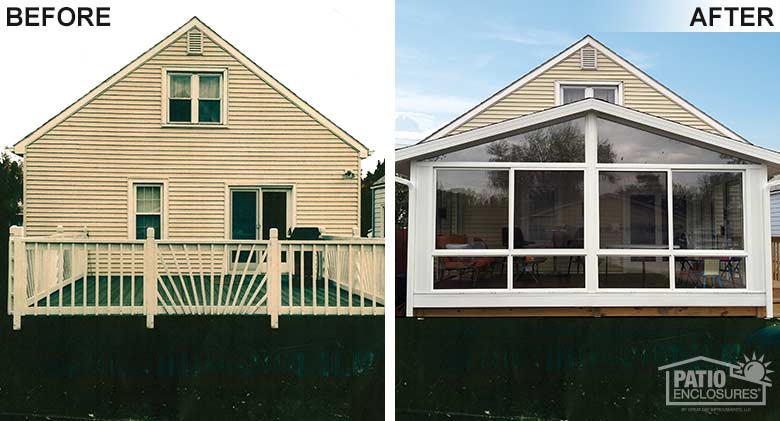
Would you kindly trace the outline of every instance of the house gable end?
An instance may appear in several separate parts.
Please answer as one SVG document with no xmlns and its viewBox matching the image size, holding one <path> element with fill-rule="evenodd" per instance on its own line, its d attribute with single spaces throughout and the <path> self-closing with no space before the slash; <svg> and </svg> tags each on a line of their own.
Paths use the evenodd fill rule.
<svg viewBox="0 0 780 421">
<path fill-rule="evenodd" d="M 429 136 L 425 141 L 436 139 L 547 109 L 556 105 L 558 82 L 614 82 L 622 85 L 622 105 L 643 112 L 740 141 L 743 139 L 671 91 L 591 37 L 587 36 L 562 52 Z M 595 62 L 596 68 L 583 68 L 581 53 L 583 48 L 596 50 Z"/>
<path fill-rule="evenodd" d="M 159 129 L 163 114 L 162 100 L 164 72 L 166 68 L 226 69 L 228 73 L 235 73 L 236 79 L 228 79 L 228 118 L 230 118 L 230 101 L 254 101 L 261 107 L 270 104 L 286 111 L 284 115 L 268 114 L 270 121 L 277 117 L 281 120 L 292 119 L 298 123 L 304 122 L 328 132 L 357 152 L 362 159 L 370 154 L 367 148 L 317 111 L 228 43 L 195 17 L 163 40 L 20 141 L 14 147 L 15 153 L 24 154 L 28 146 L 44 138 L 51 133 L 98 108 L 120 104 L 125 101 L 138 102 L 137 94 L 145 94 L 147 99 L 156 94 L 157 118 L 156 124 Z M 193 29 L 202 33 L 202 54 L 193 55 L 188 40 L 188 34 Z M 124 118 L 125 122 L 139 123 L 145 117 L 151 118 L 155 111 L 149 108 L 141 112 L 124 116 L 117 114 L 114 118 Z"/>
</svg>

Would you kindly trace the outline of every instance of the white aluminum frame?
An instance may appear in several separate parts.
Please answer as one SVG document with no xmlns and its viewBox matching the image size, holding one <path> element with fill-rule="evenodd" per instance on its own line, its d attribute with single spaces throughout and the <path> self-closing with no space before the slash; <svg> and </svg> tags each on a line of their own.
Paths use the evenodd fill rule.
<svg viewBox="0 0 780 421">
<path fill-rule="evenodd" d="M 766 249 L 769 245 L 762 237 L 764 224 L 763 208 L 748 206 L 754 200 L 760 200 L 767 178 L 767 166 L 762 164 L 603 164 L 597 162 L 597 109 L 585 113 L 585 163 L 458 162 L 419 161 L 410 156 L 410 179 L 416 188 L 410 190 L 408 288 L 407 315 L 412 316 L 414 308 L 435 307 L 451 308 L 466 307 L 506 307 L 657 306 L 764 306 L 771 301 L 771 291 L 767 291 Z M 509 173 L 509 227 L 513 226 L 514 172 L 520 170 L 578 170 L 584 173 L 584 249 L 513 249 L 513 229 L 509 229 L 509 245 L 507 249 L 443 250 L 435 248 L 436 204 L 436 174 L 439 169 L 506 169 Z M 743 203 L 743 250 L 729 250 L 675 249 L 673 238 L 673 192 L 672 173 L 679 171 L 706 172 L 738 172 L 742 173 Z M 667 173 L 668 246 L 663 249 L 601 249 L 599 243 L 599 208 L 598 185 L 599 171 L 658 171 Z M 507 258 L 507 289 L 433 289 L 433 258 L 437 256 L 494 256 Z M 585 288 L 512 288 L 512 255 L 585 256 Z M 598 288 L 598 257 L 602 255 L 669 256 L 669 288 Z M 746 278 L 746 287 L 736 289 L 676 289 L 674 276 L 676 256 L 723 256 L 746 257 L 742 275 Z M 442 151 L 454 147 L 461 147 L 496 135 L 497 128 L 493 126 L 485 137 L 475 133 L 460 135 L 448 145 L 439 145 Z M 420 144 L 425 153 L 409 151 L 409 155 L 423 158 L 434 154 L 433 145 L 442 141 Z M 705 147 L 714 145 L 693 139 L 692 143 Z M 535 120 L 531 130 L 543 122 Z"/>
<path fill-rule="evenodd" d="M 585 99 L 594 98 L 593 93 L 593 87 L 600 88 L 610 87 L 615 89 L 615 104 L 622 106 L 624 102 L 623 81 L 605 81 L 583 80 L 556 80 L 554 83 L 555 88 L 554 95 L 554 102 L 556 106 L 562 105 L 563 97 L 563 88 L 585 88 Z"/>
</svg>

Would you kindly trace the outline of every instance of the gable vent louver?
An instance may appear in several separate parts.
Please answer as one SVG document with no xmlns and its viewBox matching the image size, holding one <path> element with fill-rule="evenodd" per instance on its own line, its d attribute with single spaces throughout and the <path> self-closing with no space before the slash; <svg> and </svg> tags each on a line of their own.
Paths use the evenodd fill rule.
<svg viewBox="0 0 780 421">
<path fill-rule="evenodd" d="M 193 29 L 188 32 L 187 37 L 187 55 L 203 55 L 203 37 L 202 32 L 196 29 Z"/>
<path fill-rule="evenodd" d="M 591 47 L 583 47 L 580 51 L 581 69 L 588 70 L 597 70 L 597 57 L 595 48 Z"/>
</svg>

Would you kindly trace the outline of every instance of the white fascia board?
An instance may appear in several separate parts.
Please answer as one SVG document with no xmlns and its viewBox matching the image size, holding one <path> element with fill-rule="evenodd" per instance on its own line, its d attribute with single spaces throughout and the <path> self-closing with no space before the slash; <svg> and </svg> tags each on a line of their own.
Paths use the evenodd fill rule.
<svg viewBox="0 0 780 421">
<path fill-rule="evenodd" d="M 666 132 L 765 162 L 780 165 L 780 153 L 753 145 L 746 142 L 735 142 L 733 139 L 717 135 L 631 109 L 595 99 L 587 99 L 531 114 L 439 139 L 435 142 L 426 142 L 396 151 L 396 161 L 398 162 L 437 152 L 495 136 L 578 114 L 592 111 L 612 116 Z"/>
<path fill-rule="evenodd" d="M 452 131 L 456 129 L 540 75 L 559 63 L 584 46 L 590 45 L 609 58 L 617 63 L 639 79 L 656 90 L 687 111 L 717 130 L 723 135 L 738 141 L 747 142 L 746 140 L 709 116 L 675 93 L 611 50 L 607 47 L 588 35 L 562 52 L 476 106 L 426 138 L 421 143 L 445 137 Z"/>
</svg>

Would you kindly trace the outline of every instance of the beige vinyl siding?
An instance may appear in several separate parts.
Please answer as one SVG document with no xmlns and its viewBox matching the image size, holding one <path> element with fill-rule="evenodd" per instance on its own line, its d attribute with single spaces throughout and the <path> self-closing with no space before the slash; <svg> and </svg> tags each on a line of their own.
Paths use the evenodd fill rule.
<svg viewBox="0 0 780 421">
<path fill-rule="evenodd" d="M 167 238 L 226 238 L 226 184 L 294 186 L 296 225 L 324 227 L 328 233 L 348 236 L 359 223 L 359 179 L 343 179 L 344 169 L 360 172 L 360 160 L 358 152 L 263 81 L 218 45 L 204 35 L 204 55 L 187 56 L 185 34 L 26 148 L 25 223 L 27 235 L 53 234 L 57 225 L 63 225 L 68 233 L 86 225 L 92 238 L 128 238 L 128 179 L 167 180 Z M 162 128 L 163 67 L 212 67 L 227 68 L 229 128 Z"/>
<path fill-rule="evenodd" d="M 718 134 L 715 129 L 636 77 L 627 70 L 600 52 L 597 52 L 598 70 L 581 70 L 579 52 L 578 50 L 559 63 L 460 126 L 454 129 L 450 135 L 550 108 L 555 105 L 555 81 L 623 81 L 624 97 L 624 106 L 693 127 Z"/>
</svg>

